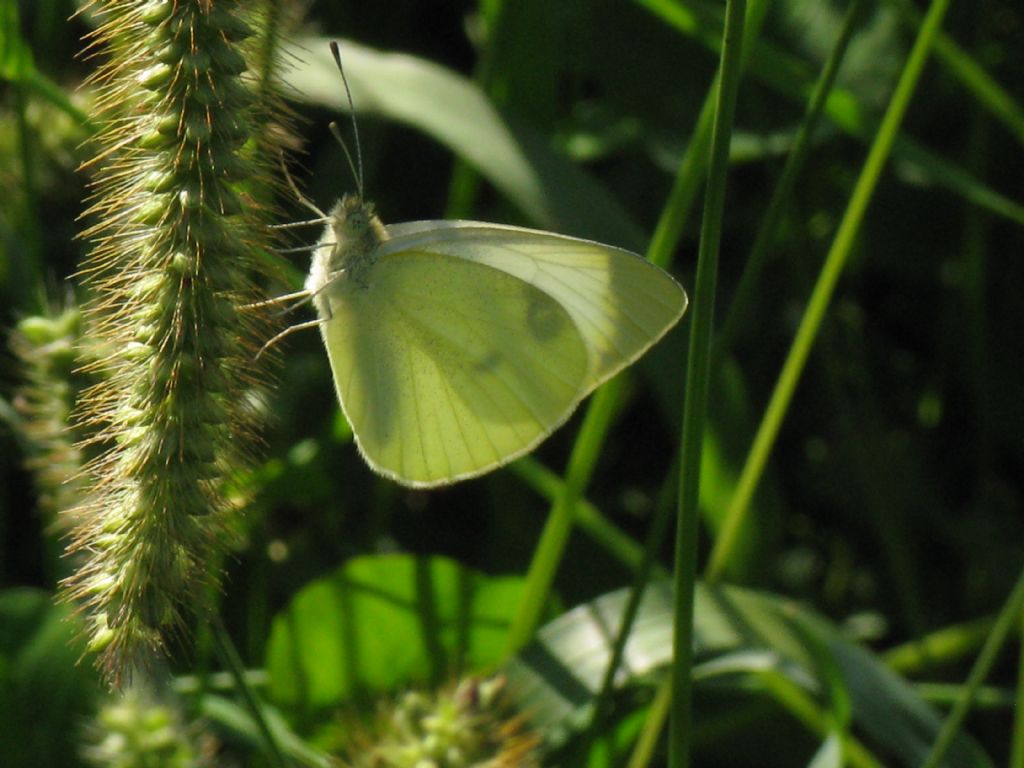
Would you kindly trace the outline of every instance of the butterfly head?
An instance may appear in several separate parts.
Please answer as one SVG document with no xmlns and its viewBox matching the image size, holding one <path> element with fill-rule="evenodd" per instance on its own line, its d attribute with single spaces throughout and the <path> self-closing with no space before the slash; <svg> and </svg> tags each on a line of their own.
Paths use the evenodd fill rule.
<svg viewBox="0 0 1024 768">
<path fill-rule="evenodd" d="M 372 203 L 365 202 L 359 195 L 345 195 L 336 205 L 330 215 L 330 224 L 337 242 L 347 248 L 356 249 L 376 247 L 387 238 L 386 230 L 376 214 Z"/>
<path fill-rule="evenodd" d="M 384 226 L 374 211 L 374 206 L 356 195 L 346 195 L 335 205 L 330 214 L 329 226 L 333 243 L 330 271 L 335 273 L 344 272 L 360 283 L 365 282 L 363 272 L 373 263 L 375 251 L 388 237 Z"/>
</svg>

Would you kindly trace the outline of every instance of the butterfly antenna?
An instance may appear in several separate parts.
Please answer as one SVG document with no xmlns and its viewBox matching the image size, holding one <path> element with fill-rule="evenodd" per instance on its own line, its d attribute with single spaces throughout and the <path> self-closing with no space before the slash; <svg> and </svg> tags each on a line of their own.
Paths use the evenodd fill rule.
<svg viewBox="0 0 1024 768">
<path fill-rule="evenodd" d="M 329 125 L 330 130 L 342 148 L 351 171 L 356 181 L 357 190 L 361 199 L 363 196 L 363 187 L 361 177 L 361 170 L 357 170 L 356 164 L 353 162 L 353 158 L 336 122 L 332 121 Z"/>
<path fill-rule="evenodd" d="M 361 199 L 364 194 L 364 182 L 362 156 L 357 122 L 355 114 L 354 102 L 351 93 L 350 87 L 345 74 L 337 41 L 331 41 L 329 45 L 344 85 L 350 111 L 356 156 L 355 164 L 350 152 L 342 137 L 336 123 L 332 122 L 329 127 L 336 138 L 342 146 L 351 169 L 355 177 L 358 192 Z"/>
</svg>

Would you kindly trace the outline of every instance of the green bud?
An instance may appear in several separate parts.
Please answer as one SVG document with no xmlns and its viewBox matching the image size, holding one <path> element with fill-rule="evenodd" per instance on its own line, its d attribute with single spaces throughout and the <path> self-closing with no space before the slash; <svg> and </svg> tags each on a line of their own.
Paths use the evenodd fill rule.
<svg viewBox="0 0 1024 768">
<path fill-rule="evenodd" d="M 170 80 L 173 75 L 173 67 L 165 63 L 158 63 L 142 71 L 138 76 L 138 81 L 141 86 L 151 90 L 155 90 L 163 86 Z"/>
<path fill-rule="evenodd" d="M 167 19 L 174 9 L 175 3 L 171 0 L 152 0 L 141 7 L 140 18 L 146 24 L 151 25 L 155 25 Z"/>
</svg>

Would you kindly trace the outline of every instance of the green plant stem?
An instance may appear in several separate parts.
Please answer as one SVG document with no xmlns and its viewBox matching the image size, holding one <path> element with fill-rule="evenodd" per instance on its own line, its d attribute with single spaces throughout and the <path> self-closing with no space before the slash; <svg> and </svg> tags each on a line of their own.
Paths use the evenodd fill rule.
<svg viewBox="0 0 1024 768">
<path fill-rule="evenodd" d="M 1019 693 L 1003 687 L 991 686 L 979 686 L 975 692 L 974 701 L 975 709 L 994 710 L 1010 710 L 1016 706 L 1019 700 Z M 955 704 L 963 692 L 964 686 L 960 684 L 930 683 L 919 683 L 913 683 L 914 692 L 923 700 L 944 709 Z"/>
<path fill-rule="evenodd" d="M 480 175 L 469 162 L 457 153 L 453 160 L 452 172 L 449 182 L 444 215 L 445 219 L 456 219 L 465 218 L 471 214 L 480 190 Z M 491 42 L 480 50 L 473 79 L 486 94 L 490 100 L 498 106 L 503 106 L 497 98 L 493 84 L 498 55 L 497 42 L 501 40 L 501 35 L 506 8 L 505 2 L 492 3 L 484 13 L 489 17 L 487 21 L 490 28 Z"/>
<path fill-rule="evenodd" d="M 1018 676 L 1015 694 L 1014 715 L 1014 724 L 1011 739 L 1011 754 L 1009 764 L 1009 768 L 1024 768 L 1024 612 L 1020 612 L 1017 619 L 1017 627 L 1020 643 L 1018 651 Z"/>
<path fill-rule="evenodd" d="M 966 680 L 960 697 L 947 716 L 929 753 L 921 768 L 937 768 L 962 727 L 965 718 L 973 704 L 977 691 L 987 677 L 1011 630 L 1016 626 L 1024 612 L 1024 569 L 1022 569 L 1017 581 L 984 644 Z"/>
<path fill-rule="evenodd" d="M 631 536 L 611 522 L 595 505 L 583 498 L 578 498 L 574 508 L 573 524 L 592 539 L 600 547 L 630 570 L 637 570 L 641 565 L 645 556 L 644 551 Z M 557 501 L 564 484 L 563 479 L 545 467 L 535 458 L 528 456 L 512 464 L 510 468 L 536 492 L 553 504 Z M 656 563 L 653 571 L 659 579 L 668 580 L 669 572 Z"/>
<path fill-rule="evenodd" d="M 634 539 L 604 516 L 600 509 L 586 499 L 580 498 L 576 503 L 573 523 L 586 534 L 600 547 L 629 570 L 636 570 L 642 563 L 644 556 L 643 548 L 636 543 Z M 518 475 L 527 485 L 552 504 L 556 502 L 562 492 L 564 482 L 561 477 L 545 467 L 535 458 L 527 456 L 511 465 L 510 469 Z M 664 570 L 658 573 L 660 577 L 667 578 L 668 572 Z"/>
<path fill-rule="evenodd" d="M 657 689 L 656 694 L 644 723 L 644 726 L 630 756 L 627 768 L 645 768 L 652 763 L 659 738 L 665 721 L 668 716 L 672 699 L 671 677 L 666 677 Z"/>
<path fill-rule="evenodd" d="M 256 725 L 264 745 L 266 756 L 271 765 L 285 768 L 287 763 L 279 745 L 273 735 L 263 714 L 261 705 L 247 678 L 244 666 L 219 616 L 214 614 L 210 625 L 219 656 L 234 680 L 235 688 L 240 694 Z"/>
<path fill-rule="evenodd" d="M 684 768 L 691 764 L 691 746 L 693 741 L 692 680 L 694 618 L 701 453 L 707 408 L 707 398 L 718 264 L 733 117 L 740 78 L 746 0 L 728 0 L 726 11 L 708 177 L 695 282 L 693 311 L 687 366 L 686 389 L 681 438 L 678 514 L 674 566 L 675 607 L 673 640 L 672 691 L 668 765 L 672 768 Z"/>
<path fill-rule="evenodd" d="M 603 715 L 610 702 L 614 681 L 624 655 L 626 645 L 631 635 L 634 622 L 656 561 L 658 550 L 668 531 L 672 516 L 672 500 L 677 492 L 673 479 L 678 476 L 678 467 L 673 467 L 669 474 L 669 482 L 665 483 L 659 496 L 654 517 L 645 541 L 643 558 L 634 575 L 629 596 L 618 627 L 608 664 L 594 700 L 587 730 L 587 742 L 591 743 L 595 737 Z"/>
<path fill-rule="evenodd" d="M 911 642 L 890 649 L 881 655 L 882 659 L 890 669 L 905 675 L 920 672 L 931 667 L 949 664 L 958 660 L 980 646 L 991 631 L 994 622 L 993 618 L 988 617 L 970 622 L 943 628 Z"/>
<path fill-rule="evenodd" d="M 947 35 L 941 32 L 935 37 L 934 47 L 935 57 L 963 86 L 985 110 L 999 121 L 1014 137 L 1020 144 L 1024 145 L 1024 109 L 1011 94 L 990 76 L 981 64 Z M 909 0 L 886 0 L 889 4 L 895 7 L 909 27 L 915 28 L 921 24 L 921 14 Z"/>
<path fill-rule="evenodd" d="M 933 184 L 947 189 L 982 208 L 1019 224 L 1024 224 L 1024 206 L 997 192 L 972 174 L 909 139 L 904 138 L 896 142 L 893 155 L 911 164 Z M 758 81 L 783 98 L 804 105 L 811 87 L 806 64 L 795 55 L 775 46 L 770 41 L 760 40 L 749 52 L 751 80 Z M 837 88 L 829 97 L 825 110 L 831 122 L 845 133 L 866 143 L 876 130 L 875 122 L 869 107 L 859 103 L 851 91 Z M 662 19 L 683 33 L 696 39 L 706 46 L 716 48 L 717 39 L 699 28 L 696 16 L 677 10 L 679 4 L 658 0 L 634 0 L 639 4 L 648 7 Z"/>
<path fill-rule="evenodd" d="M 537 624 L 548 600 L 552 583 L 571 531 L 575 508 L 588 482 L 598 453 L 620 398 L 620 389 L 613 381 L 600 389 L 592 399 L 573 453 L 565 481 L 553 506 L 529 571 L 523 602 L 510 630 L 508 649 L 511 654 L 526 644 Z M 718 92 L 716 79 L 707 100 L 692 141 L 685 155 L 667 204 L 647 252 L 648 257 L 653 263 L 666 266 L 677 244 L 703 174 L 706 149 L 711 136 L 713 95 Z M 751 23 L 748 28 L 747 42 L 759 31 L 768 7 L 768 0 L 756 0 L 751 9 Z"/>
<path fill-rule="evenodd" d="M 623 380 L 619 377 L 604 385 L 595 395 L 588 409 L 570 457 L 565 481 L 550 512 L 533 559 L 527 574 L 523 597 L 509 631 L 506 651 L 510 657 L 529 642 L 548 602 L 552 584 L 570 534 L 576 505 L 591 477 L 606 434 L 618 409 Z"/>
<path fill-rule="evenodd" d="M 856 26 L 862 4 L 861 0 L 853 0 L 848 7 L 843 25 L 822 71 L 815 85 L 803 120 L 797 133 L 745 264 L 725 321 L 717 339 L 714 359 L 718 366 L 731 348 L 738 330 L 754 295 L 762 270 L 775 239 L 779 221 L 789 201 L 797 178 L 803 167 L 811 146 L 811 142 Z M 713 374 L 712 380 L 718 380 Z"/>
<path fill-rule="evenodd" d="M 691 139 L 684 153 L 671 190 L 656 227 L 646 254 L 649 260 L 663 267 L 668 265 L 681 237 L 704 176 L 711 139 L 716 95 L 719 91 L 719 82 L 717 74 L 703 104 Z M 768 0 L 752 0 L 747 17 L 741 54 L 741 68 L 745 67 L 749 57 L 747 53 L 753 46 L 762 27 L 769 5 Z"/>
<path fill-rule="evenodd" d="M 933 0 L 891 99 L 824 264 L 760 425 L 710 557 L 705 577 L 710 583 L 720 579 L 738 541 L 756 489 L 829 304 L 836 285 L 854 244 L 867 208 L 889 155 L 934 40 L 949 4 L 949 0 Z"/>
<path fill-rule="evenodd" d="M 648 258 L 658 266 L 667 267 L 680 239 L 691 209 L 696 199 L 703 175 L 710 138 L 714 104 L 713 97 L 715 90 L 711 88 L 700 112 L 694 134 L 685 150 L 670 193 L 654 232 L 648 250 Z M 718 83 L 717 77 L 714 86 Z"/>
<path fill-rule="evenodd" d="M 21 195 L 22 201 L 21 209 L 18 213 L 19 224 L 23 237 L 23 258 L 28 263 L 22 265 L 20 279 L 28 281 L 40 280 L 43 274 L 41 252 L 42 235 L 39 227 L 38 202 L 36 190 L 35 175 L 34 131 L 30 127 L 26 118 L 28 99 L 25 86 L 19 82 L 14 85 L 18 152 L 22 175 Z M 15 259 L 16 266 L 19 260 Z"/>
<path fill-rule="evenodd" d="M 858 768 L 882 768 L 883 766 L 858 740 L 846 733 L 840 733 L 832 729 L 832 722 L 828 715 L 822 712 L 814 700 L 793 681 L 776 672 L 766 672 L 759 676 L 769 693 L 789 712 L 812 731 L 823 737 L 835 732 L 841 739 L 845 763 Z"/>
</svg>

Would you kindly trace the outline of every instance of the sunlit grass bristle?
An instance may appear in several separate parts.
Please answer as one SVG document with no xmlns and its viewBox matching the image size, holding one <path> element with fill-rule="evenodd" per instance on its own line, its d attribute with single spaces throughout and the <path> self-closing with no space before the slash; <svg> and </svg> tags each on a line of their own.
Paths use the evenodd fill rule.
<svg viewBox="0 0 1024 768">
<path fill-rule="evenodd" d="M 330 216 L 321 209 L 306 196 L 302 192 L 288 170 L 287 165 L 281 157 L 281 168 L 287 184 L 299 203 L 319 216 L 322 223 L 326 223 L 330 220 Z"/>
</svg>

